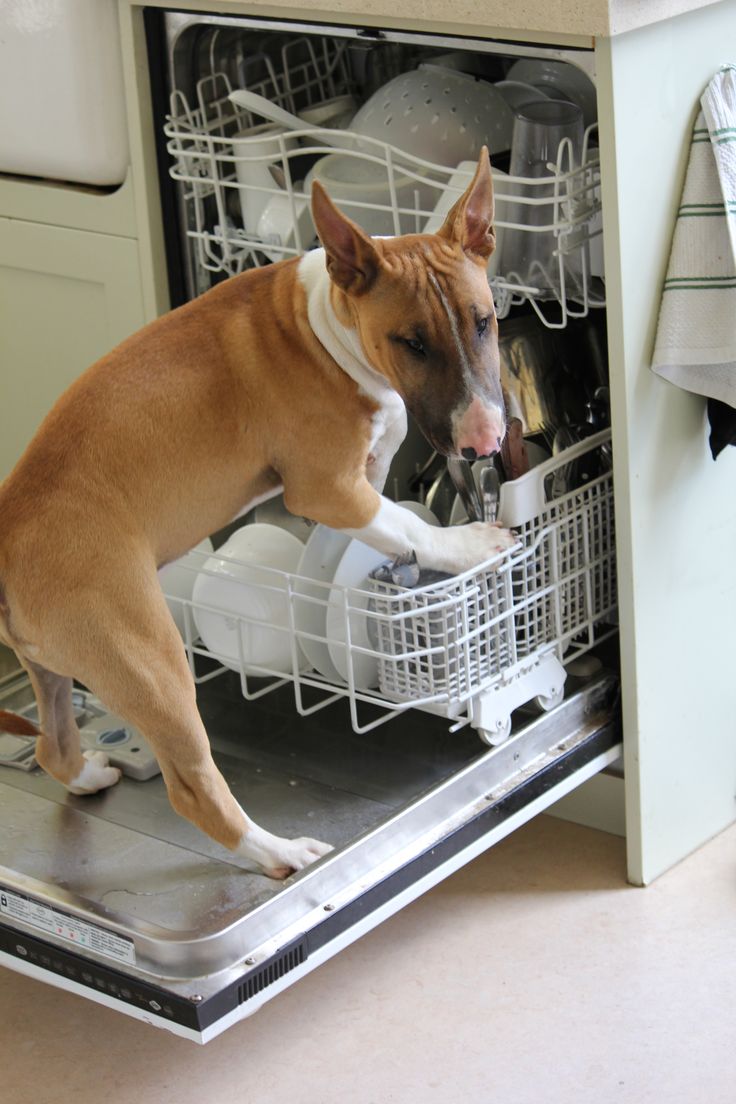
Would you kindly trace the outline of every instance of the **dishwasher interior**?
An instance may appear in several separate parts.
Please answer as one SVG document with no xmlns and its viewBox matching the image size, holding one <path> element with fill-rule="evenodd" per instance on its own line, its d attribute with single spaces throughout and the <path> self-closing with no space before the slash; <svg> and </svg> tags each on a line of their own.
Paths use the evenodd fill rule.
<svg viewBox="0 0 736 1104">
<path fill-rule="evenodd" d="M 35 766 L 32 741 L 9 736 L 0 746 L 0 961 L 200 1042 L 207 1041 L 599 770 L 610 769 L 620 756 L 614 526 L 593 53 L 373 30 L 149 11 L 146 22 L 172 298 L 181 303 L 236 273 L 299 255 L 317 244 L 306 197 L 317 178 L 349 216 L 375 235 L 435 231 L 470 179 L 481 144 L 489 145 L 493 165 L 498 245 L 487 272 L 495 297 L 513 450 L 471 466 L 469 499 L 461 498 L 443 462 L 412 427 L 390 470 L 386 492 L 433 524 L 463 524 L 471 510 L 515 529 L 520 541 L 492 563 L 454 577 L 395 563 L 329 529 L 289 515 L 279 499 L 264 503 L 160 574 L 186 652 L 216 760 L 238 800 L 259 823 L 284 836 L 316 835 L 336 848 L 324 859 L 280 884 L 245 869 L 171 810 L 156 762 L 142 737 L 80 686 L 74 695 L 84 746 L 104 749 L 125 776 L 114 789 L 93 797 L 71 797 Z M 35 716 L 26 675 L 11 669 L 0 683 L 0 707 Z M 270 105 L 290 114 L 274 122 Z"/>
</svg>

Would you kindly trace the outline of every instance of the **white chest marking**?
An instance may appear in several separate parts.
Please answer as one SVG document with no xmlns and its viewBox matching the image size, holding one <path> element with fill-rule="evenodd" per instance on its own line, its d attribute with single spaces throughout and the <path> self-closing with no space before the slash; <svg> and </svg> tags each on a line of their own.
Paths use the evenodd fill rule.
<svg viewBox="0 0 736 1104">
<path fill-rule="evenodd" d="M 405 405 L 402 399 L 383 376 L 369 364 L 356 330 L 342 325 L 337 318 L 330 300 L 330 279 L 326 267 L 324 249 L 317 249 L 305 254 L 299 265 L 299 277 L 306 291 L 308 320 L 315 336 L 342 369 L 357 383 L 360 390 L 379 405 L 373 417 L 373 429 L 369 451 L 374 458 L 368 472 L 369 481 L 377 488 L 383 488 L 391 459 L 406 435 L 407 426 Z"/>
</svg>

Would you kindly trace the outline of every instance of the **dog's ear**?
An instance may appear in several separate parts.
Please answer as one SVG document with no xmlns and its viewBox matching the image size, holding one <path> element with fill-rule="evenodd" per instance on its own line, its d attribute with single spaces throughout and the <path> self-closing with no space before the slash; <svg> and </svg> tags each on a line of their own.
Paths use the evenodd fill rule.
<svg viewBox="0 0 736 1104">
<path fill-rule="evenodd" d="M 466 252 L 475 254 L 487 260 L 495 249 L 494 210 L 494 194 L 490 160 L 487 147 L 483 146 L 473 179 L 464 193 L 450 210 L 443 225 L 437 233 L 448 240 L 458 242 Z"/>
<path fill-rule="evenodd" d="M 379 272 L 381 261 L 378 251 L 370 237 L 336 207 L 323 187 L 317 180 L 312 183 L 312 212 L 315 225 L 327 256 L 327 268 L 331 278 L 335 284 L 351 295 L 361 295 L 371 288 Z"/>
</svg>

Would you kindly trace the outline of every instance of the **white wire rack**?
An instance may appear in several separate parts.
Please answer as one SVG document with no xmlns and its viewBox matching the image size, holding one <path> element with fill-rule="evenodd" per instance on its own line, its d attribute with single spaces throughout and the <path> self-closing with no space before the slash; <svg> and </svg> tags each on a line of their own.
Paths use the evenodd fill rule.
<svg viewBox="0 0 736 1104">
<path fill-rule="evenodd" d="M 251 700 L 292 682 L 297 712 L 306 716 L 341 698 L 348 698 L 353 729 L 362 733 L 413 707 L 446 717 L 455 728 L 470 723 L 487 742 L 500 742 L 510 733 L 510 711 L 536 698 L 544 709 L 561 701 L 565 676 L 564 666 L 615 631 L 616 593 L 612 475 L 602 460 L 595 478 L 549 501 L 553 472 L 588 453 L 603 456 L 611 432 L 603 431 L 502 487 L 500 517 L 520 534 L 517 547 L 468 572 L 414 589 L 367 579 L 357 588 L 258 565 L 257 569 L 220 553 L 192 552 L 181 562 L 193 576 L 245 577 L 255 609 L 243 609 L 243 603 L 208 604 L 173 592 L 166 596 L 181 628 L 194 680 L 201 683 L 231 668 L 239 673 L 243 695 Z M 209 649 L 199 635 L 199 626 L 218 624 L 227 643 L 227 656 Z M 267 637 L 271 653 L 276 637 L 281 657 L 277 666 L 264 665 L 257 648 Z M 316 644 L 328 658 L 318 671 L 306 658 Z"/>
<path fill-rule="evenodd" d="M 228 97 L 234 87 L 226 71 L 214 72 L 198 82 L 193 105 L 180 90 L 172 93 L 170 114 L 164 128 L 172 164 L 169 173 L 180 185 L 188 237 L 198 271 L 230 275 L 301 253 L 316 243 L 304 189 L 305 166 L 336 149 L 323 143 L 324 130 L 310 126 L 284 135 L 262 125 L 264 120 L 232 105 Z M 569 318 L 585 316 L 592 306 L 604 306 L 602 297 L 591 292 L 590 241 L 601 232 L 597 221 L 600 210 L 599 161 L 591 140 L 594 128 L 587 129 L 580 165 L 574 162 L 570 142 L 563 143 L 548 176 L 537 180 L 499 175 L 495 181 L 497 230 L 547 236 L 551 241 L 548 257 L 522 276 L 517 271 L 489 271 L 499 318 L 503 318 L 513 305 L 529 300 L 542 321 L 552 328 L 565 327 Z M 361 137 L 359 147 L 351 133 L 335 129 L 330 136 L 345 145 L 339 156 L 353 159 L 356 177 L 367 171 L 371 182 L 370 195 L 355 189 L 355 198 L 333 195 L 338 205 L 359 223 L 368 221 L 373 233 L 396 234 L 423 231 L 445 193 L 460 195 L 463 188 L 452 182 L 457 170 L 414 157 L 384 142 Z M 288 49 L 282 52 L 280 72 L 271 60 L 265 77 L 262 66 L 251 81 L 244 62 L 238 73 L 239 84 L 292 111 L 296 103 L 316 107 L 351 89 L 349 76 L 341 50 L 319 50 L 312 44 L 309 59 L 294 70 Z M 248 226 L 247 209 L 262 211 L 271 200 L 277 204 L 286 230 L 278 234 L 256 217 Z M 549 288 L 562 309 L 548 311 Z"/>
</svg>

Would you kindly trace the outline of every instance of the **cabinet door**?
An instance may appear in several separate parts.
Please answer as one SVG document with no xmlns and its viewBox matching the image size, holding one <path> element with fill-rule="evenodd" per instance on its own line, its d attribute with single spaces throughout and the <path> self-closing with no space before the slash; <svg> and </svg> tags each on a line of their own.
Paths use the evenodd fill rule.
<svg viewBox="0 0 736 1104">
<path fill-rule="evenodd" d="M 144 323 L 137 243 L 132 239 L 0 218 L 0 480 L 8 473 L 56 398 L 84 369 Z"/>
</svg>

